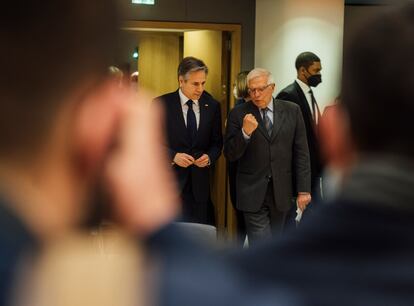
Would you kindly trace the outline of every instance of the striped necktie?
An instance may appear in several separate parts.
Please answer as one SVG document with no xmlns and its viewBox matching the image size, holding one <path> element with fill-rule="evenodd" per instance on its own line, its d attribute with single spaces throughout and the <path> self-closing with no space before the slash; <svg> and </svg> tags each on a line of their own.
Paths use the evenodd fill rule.
<svg viewBox="0 0 414 306">
<path fill-rule="evenodd" d="M 270 119 L 267 115 L 267 113 L 269 110 L 269 108 L 267 107 L 263 109 L 262 108 L 263 121 L 264 125 L 269 136 L 271 136 L 272 132 L 273 125 L 271 120 Z"/>
</svg>

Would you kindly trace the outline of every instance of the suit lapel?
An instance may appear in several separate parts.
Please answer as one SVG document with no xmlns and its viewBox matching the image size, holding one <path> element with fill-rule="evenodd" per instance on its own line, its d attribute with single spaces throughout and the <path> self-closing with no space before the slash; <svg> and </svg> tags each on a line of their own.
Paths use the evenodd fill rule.
<svg viewBox="0 0 414 306">
<path fill-rule="evenodd" d="M 198 102 L 199 102 L 199 108 L 200 112 L 199 125 L 197 132 L 197 133 L 201 133 L 206 127 L 206 122 L 208 122 L 208 120 L 206 120 L 208 115 L 208 105 L 209 105 L 208 101 L 201 96 Z M 197 137 L 196 140 L 197 142 L 197 139 L 200 137 Z"/>
<path fill-rule="evenodd" d="M 273 142 L 276 138 L 278 133 L 279 132 L 285 118 L 283 114 L 284 110 L 280 101 L 273 99 L 273 127 L 272 132 L 271 139 Z"/>
<path fill-rule="evenodd" d="M 174 98 L 173 105 L 171 106 L 173 111 L 173 115 L 176 119 L 177 124 L 180 131 L 179 133 L 188 141 L 187 137 L 188 131 L 187 133 L 187 128 L 185 124 L 181 102 L 179 94 L 177 90 L 174 96 Z"/>
<path fill-rule="evenodd" d="M 308 99 L 307 101 L 306 97 L 298 83 L 296 81 L 294 82 L 295 88 L 300 99 L 301 107 L 302 110 L 304 110 L 304 112 L 303 116 L 305 116 L 308 118 L 309 122 L 313 122 L 313 119 L 310 107 L 309 106 Z"/>
</svg>

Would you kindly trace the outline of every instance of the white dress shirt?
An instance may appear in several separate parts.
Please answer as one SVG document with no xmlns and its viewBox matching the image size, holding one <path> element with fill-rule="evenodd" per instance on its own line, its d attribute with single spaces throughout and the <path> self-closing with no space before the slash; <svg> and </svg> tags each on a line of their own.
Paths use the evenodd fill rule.
<svg viewBox="0 0 414 306">
<path fill-rule="evenodd" d="M 266 113 L 268 118 L 269 118 L 272 123 L 273 126 L 274 115 L 273 114 L 274 110 L 272 109 L 274 108 L 273 101 L 273 97 L 272 99 L 268 105 L 267 107 L 268 109 L 267 113 Z M 261 114 L 263 120 L 263 113 L 261 109 L 259 109 L 260 114 Z"/>
<path fill-rule="evenodd" d="M 309 92 L 311 89 L 307 84 L 302 81 L 298 79 L 294 80 L 296 81 L 302 90 L 307 100 L 309 107 L 312 113 L 312 98 L 310 93 Z"/>
<path fill-rule="evenodd" d="M 182 89 L 179 89 L 179 93 L 182 109 L 183 114 L 186 127 L 187 125 L 187 112 L 189 108 L 187 104 L 186 104 L 188 100 L 190 100 L 189 98 L 185 96 L 181 90 Z M 194 102 L 193 105 L 193 110 L 195 114 L 197 125 L 197 129 L 199 128 L 200 116 L 200 112 L 199 101 L 197 100 L 192 100 Z"/>
<path fill-rule="evenodd" d="M 307 84 L 302 81 L 298 79 L 294 80 L 296 81 L 302 90 L 307 100 L 310 111 L 313 118 L 315 118 L 315 119 L 317 124 L 318 122 L 318 116 L 315 117 L 315 115 L 313 112 L 312 101 L 312 97 L 309 91 L 312 89 L 307 85 Z"/>
</svg>

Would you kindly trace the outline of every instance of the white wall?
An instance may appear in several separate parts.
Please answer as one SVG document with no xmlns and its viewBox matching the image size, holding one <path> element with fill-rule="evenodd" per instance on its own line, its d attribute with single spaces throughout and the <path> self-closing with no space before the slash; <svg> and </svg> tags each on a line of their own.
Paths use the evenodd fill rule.
<svg viewBox="0 0 414 306">
<path fill-rule="evenodd" d="M 274 75 L 277 87 L 276 93 L 289 84 L 296 78 L 296 70 L 294 64 L 296 56 L 303 51 L 311 51 L 315 53 L 321 58 L 323 83 L 318 86 L 314 91 L 315 96 L 321 108 L 328 104 L 340 93 L 340 78 L 342 67 L 343 28 L 344 12 L 344 0 L 256 0 L 256 27 L 255 50 L 255 67 L 262 67 L 271 71 Z"/>
</svg>

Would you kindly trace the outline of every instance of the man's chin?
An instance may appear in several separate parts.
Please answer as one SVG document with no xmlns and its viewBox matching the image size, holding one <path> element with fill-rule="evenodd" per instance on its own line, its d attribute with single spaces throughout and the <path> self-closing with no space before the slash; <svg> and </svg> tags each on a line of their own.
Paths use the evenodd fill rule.
<svg viewBox="0 0 414 306">
<path fill-rule="evenodd" d="M 254 104 L 259 108 L 263 108 L 264 104 L 262 101 L 253 101 Z"/>
</svg>

